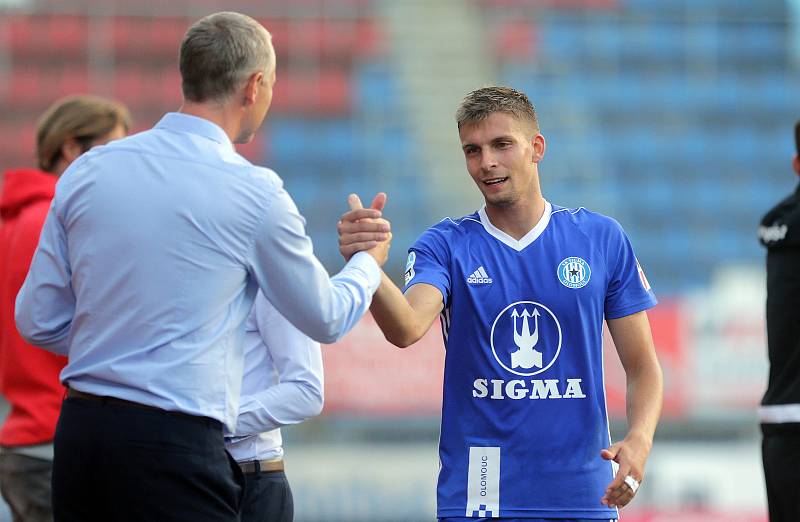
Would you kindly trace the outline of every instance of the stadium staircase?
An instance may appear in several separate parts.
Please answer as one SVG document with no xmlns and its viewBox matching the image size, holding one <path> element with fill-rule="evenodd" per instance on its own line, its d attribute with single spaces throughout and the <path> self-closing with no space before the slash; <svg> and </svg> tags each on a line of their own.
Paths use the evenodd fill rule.
<svg viewBox="0 0 800 522">
<path fill-rule="evenodd" d="M 460 0 L 411 0 L 403 2 L 379 2 L 388 27 L 391 40 L 392 60 L 399 72 L 398 80 L 403 90 L 403 104 L 415 138 L 419 144 L 424 144 L 420 179 L 430 186 L 430 193 L 435 194 L 437 208 L 443 213 L 437 220 L 447 216 L 459 216 L 472 212 L 480 206 L 480 196 L 467 174 L 455 124 L 454 113 L 463 96 L 470 91 L 491 81 L 491 67 L 479 10 L 474 4 Z"/>
</svg>

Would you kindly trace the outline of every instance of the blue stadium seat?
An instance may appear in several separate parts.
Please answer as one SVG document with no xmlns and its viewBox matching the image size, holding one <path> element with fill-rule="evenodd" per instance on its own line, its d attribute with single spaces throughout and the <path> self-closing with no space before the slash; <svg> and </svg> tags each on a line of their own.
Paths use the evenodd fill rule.
<svg viewBox="0 0 800 522">
<path fill-rule="evenodd" d="M 400 98 L 396 83 L 387 63 L 370 63 L 361 65 L 356 69 L 354 86 L 356 98 L 361 110 L 373 112 L 390 112 L 396 108 Z"/>
</svg>

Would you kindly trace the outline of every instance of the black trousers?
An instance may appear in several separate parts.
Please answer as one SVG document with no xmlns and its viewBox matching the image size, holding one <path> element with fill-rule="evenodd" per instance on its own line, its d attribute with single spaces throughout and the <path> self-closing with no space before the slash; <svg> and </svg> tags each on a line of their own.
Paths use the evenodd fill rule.
<svg viewBox="0 0 800 522">
<path fill-rule="evenodd" d="M 762 455 L 768 501 L 770 522 L 800 522 L 800 432 L 792 432 L 766 428 L 763 425 Z"/>
<path fill-rule="evenodd" d="M 158 410 L 78 398 L 67 398 L 63 404 L 56 431 L 53 470 L 53 506 L 55 522 L 237 522 L 244 481 L 241 470 L 225 449 L 221 423 L 210 419 L 178 415 Z"/>
<path fill-rule="evenodd" d="M 245 490 L 241 512 L 241 522 L 292 522 L 294 513 L 292 493 L 284 471 L 260 471 L 262 472 L 245 474 Z"/>
</svg>

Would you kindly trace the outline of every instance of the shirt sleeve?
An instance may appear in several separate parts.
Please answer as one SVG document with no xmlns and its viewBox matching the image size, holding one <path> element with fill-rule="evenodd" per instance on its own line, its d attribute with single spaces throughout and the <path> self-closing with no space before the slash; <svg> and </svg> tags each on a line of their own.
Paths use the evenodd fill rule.
<svg viewBox="0 0 800 522">
<path fill-rule="evenodd" d="M 443 297 L 443 303 L 446 307 L 449 301 L 451 284 L 449 266 L 449 249 L 441 231 L 433 227 L 424 233 L 409 250 L 404 279 L 405 285 L 403 291 L 406 292 L 411 286 L 421 283 L 429 284 L 439 289 Z"/>
<path fill-rule="evenodd" d="M 68 355 L 68 341 L 75 310 L 76 299 L 71 286 L 71 270 L 67 253 L 67 244 L 65 230 L 57 214 L 55 199 L 50 208 L 41 233 L 39 243 L 33 258 L 25 281 L 16 298 L 15 311 L 15 318 L 17 329 L 26 342 L 61 355 Z"/>
<path fill-rule="evenodd" d="M 657 304 L 657 300 L 644 272 L 635 256 L 631 243 L 619 224 L 614 221 L 614 228 L 610 237 L 606 254 L 609 271 L 609 281 L 605 301 L 605 319 L 613 319 L 622 317 L 651 308 Z"/>
<path fill-rule="evenodd" d="M 334 343 L 352 328 L 367 310 L 371 302 L 372 296 L 380 284 L 381 272 L 377 263 L 368 253 L 356 253 L 341 271 L 331 278 L 314 255 L 311 239 L 305 234 L 305 222 L 287 192 L 280 187 L 265 211 L 265 218 L 255 237 L 249 260 L 249 268 L 266 298 L 289 322 L 314 340 L 324 343 Z"/>
<path fill-rule="evenodd" d="M 320 413 L 323 405 L 323 367 L 320 346 L 292 325 L 259 293 L 253 309 L 259 334 L 264 343 L 254 349 L 267 349 L 280 383 L 249 395 L 242 395 L 235 436 L 247 436 L 302 422 Z"/>
</svg>

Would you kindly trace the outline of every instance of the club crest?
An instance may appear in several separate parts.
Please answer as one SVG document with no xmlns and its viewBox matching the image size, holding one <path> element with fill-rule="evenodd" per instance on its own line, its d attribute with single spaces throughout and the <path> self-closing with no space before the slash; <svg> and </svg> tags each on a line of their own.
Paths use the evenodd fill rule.
<svg viewBox="0 0 800 522">
<path fill-rule="evenodd" d="M 560 282 L 565 286 L 569 288 L 576 289 L 584 287 L 589 282 L 591 275 L 591 270 L 587 262 L 581 258 L 577 257 L 568 257 L 561 262 L 557 269 L 557 274 Z"/>
</svg>

